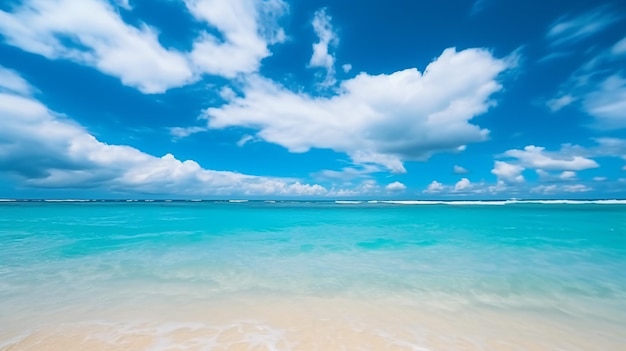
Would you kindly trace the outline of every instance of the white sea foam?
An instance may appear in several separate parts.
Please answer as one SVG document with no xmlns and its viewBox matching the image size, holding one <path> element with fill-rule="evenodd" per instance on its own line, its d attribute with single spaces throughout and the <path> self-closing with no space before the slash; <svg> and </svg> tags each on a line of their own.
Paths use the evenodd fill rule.
<svg viewBox="0 0 626 351">
<path fill-rule="evenodd" d="M 608 199 L 606 200 L 597 200 L 592 203 L 601 204 L 626 204 L 626 200 Z"/>
<path fill-rule="evenodd" d="M 434 201 L 418 200 L 414 201 L 414 200 L 387 200 L 379 202 L 387 204 L 410 205 L 426 205 L 441 204 L 446 202 L 440 201 Z"/>
<path fill-rule="evenodd" d="M 81 199 L 44 199 L 45 202 L 88 202 L 91 200 Z"/>
<path fill-rule="evenodd" d="M 381 204 L 404 205 L 437 205 L 478 206 L 501 205 L 528 204 L 561 205 L 583 205 L 587 204 L 608 205 L 626 205 L 626 199 L 577 200 L 558 199 L 544 200 L 534 200 L 512 199 L 510 200 L 370 200 L 366 201 L 352 200 L 338 200 L 332 201 L 336 204 Z M 0 199 L 0 202 L 19 202 L 42 201 L 51 203 L 58 202 L 90 202 L 105 201 L 107 200 L 74 199 L 54 199 L 34 200 Z M 308 201 L 285 201 L 265 200 L 264 203 L 286 203 L 301 204 L 316 203 Z M 226 201 L 230 203 L 245 203 L 250 201 L 245 199 L 232 199 Z M 156 200 L 148 199 L 144 200 L 128 199 L 119 201 L 132 202 L 142 201 L 145 202 L 153 202 Z M 205 200 L 197 199 L 193 199 L 189 202 L 202 202 Z M 172 202 L 173 200 L 167 199 L 162 202 Z M 212 201 L 215 202 L 223 202 L 221 201 Z"/>
<path fill-rule="evenodd" d="M 591 204 L 609 205 L 616 204 L 621 205 L 626 204 L 626 200 L 608 199 L 604 200 L 523 200 L 511 201 L 511 203 L 525 203 L 548 204 L 570 204 L 572 205 Z"/>
<path fill-rule="evenodd" d="M 507 201 L 452 201 L 448 202 L 444 202 L 445 204 L 452 205 L 488 205 L 492 206 L 494 205 L 498 206 L 507 204 Z"/>
<path fill-rule="evenodd" d="M 444 205 L 489 206 L 497 205 L 495 206 L 518 204 L 537 204 L 554 205 L 558 204 L 573 205 L 595 204 L 602 205 L 626 205 L 626 200 L 610 199 L 604 200 L 492 200 L 460 201 L 452 200 L 448 201 L 416 200 L 396 200 L 368 201 L 368 203 L 381 203 L 399 205 Z"/>
<path fill-rule="evenodd" d="M 3 350 L 8 349 L 12 346 L 17 344 L 26 338 L 31 334 L 27 332 L 23 333 L 18 335 L 12 338 L 5 340 L 4 341 L 0 340 L 0 350 Z"/>
</svg>

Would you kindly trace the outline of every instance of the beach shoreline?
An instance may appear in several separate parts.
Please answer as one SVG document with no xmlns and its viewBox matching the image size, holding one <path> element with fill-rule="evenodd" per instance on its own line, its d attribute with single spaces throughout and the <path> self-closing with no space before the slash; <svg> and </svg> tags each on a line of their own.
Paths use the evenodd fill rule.
<svg viewBox="0 0 626 351">
<path fill-rule="evenodd" d="M 441 350 L 478 351 L 524 350 L 531 351 L 563 349 L 568 350 L 618 350 L 626 341 L 626 336 L 616 323 L 592 321 L 563 314 L 559 315 L 519 310 L 468 307 L 451 310 L 385 302 L 340 298 L 301 297 L 300 298 L 250 296 L 200 303 L 186 304 L 182 301 L 164 302 L 156 305 L 105 307 L 84 306 L 89 312 L 80 312 L 81 305 L 66 309 L 55 323 L 40 323 L 40 327 L 28 333 L 16 329 L 13 336 L 4 331 L 2 351 L 35 350 L 112 350 L 312 350 Z M 41 319 L 54 320 L 52 315 Z M 77 315 L 71 316 L 74 308 Z"/>
</svg>

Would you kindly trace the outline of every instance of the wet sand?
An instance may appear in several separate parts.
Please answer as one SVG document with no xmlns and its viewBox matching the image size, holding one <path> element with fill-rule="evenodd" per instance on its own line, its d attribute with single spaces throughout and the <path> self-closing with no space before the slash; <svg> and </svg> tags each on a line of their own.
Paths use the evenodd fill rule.
<svg viewBox="0 0 626 351">
<path fill-rule="evenodd" d="M 396 304 L 343 299 L 299 298 L 290 299 L 266 298 L 233 299 L 193 305 L 177 303 L 101 309 L 98 313 L 81 311 L 77 305 L 73 313 L 67 309 L 60 315 L 48 315 L 37 321 L 22 320 L 0 333 L 1 351 L 34 350 L 67 351 L 76 350 L 109 351 L 120 350 L 394 350 L 503 351 L 507 350 L 532 351 L 546 350 L 618 351 L 626 344 L 626 330 L 609 322 L 588 321 L 563 315 L 551 315 L 518 311 L 468 308 L 449 311 Z"/>
</svg>

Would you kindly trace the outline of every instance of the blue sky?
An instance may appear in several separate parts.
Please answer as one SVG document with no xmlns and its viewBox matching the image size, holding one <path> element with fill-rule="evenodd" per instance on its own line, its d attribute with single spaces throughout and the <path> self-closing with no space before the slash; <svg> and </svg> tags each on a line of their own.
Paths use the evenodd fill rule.
<svg viewBox="0 0 626 351">
<path fill-rule="evenodd" d="M 626 198 L 626 3 L 622 1 L 559 1 L 445 0 L 435 1 L 139 0 L 12 0 L 0 2 L 0 198 L 374 198 L 387 199 Z"/>
</svg>

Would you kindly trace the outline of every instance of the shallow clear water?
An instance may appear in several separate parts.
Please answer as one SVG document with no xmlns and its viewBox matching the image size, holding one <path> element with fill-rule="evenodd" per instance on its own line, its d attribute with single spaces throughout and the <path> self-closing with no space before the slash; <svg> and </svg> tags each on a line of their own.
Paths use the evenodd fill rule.
<svg viewBox="0 0 626 351">
<path fill-rule="evenodd" d="M 17 350 L 119 349 L 172 350 L 265 349 L 269 350 L 314 349 L 499 350 L 591 350 L 617 350 L 626 340 L 626 204 L 540 204 L 514 203 L 503 206 L 424 204 L 420 205 L 253 202 L 239 203 L 189 202 L 33 203 L 0 203 L 0 327 L 0 349 Z"/>
</svg>

